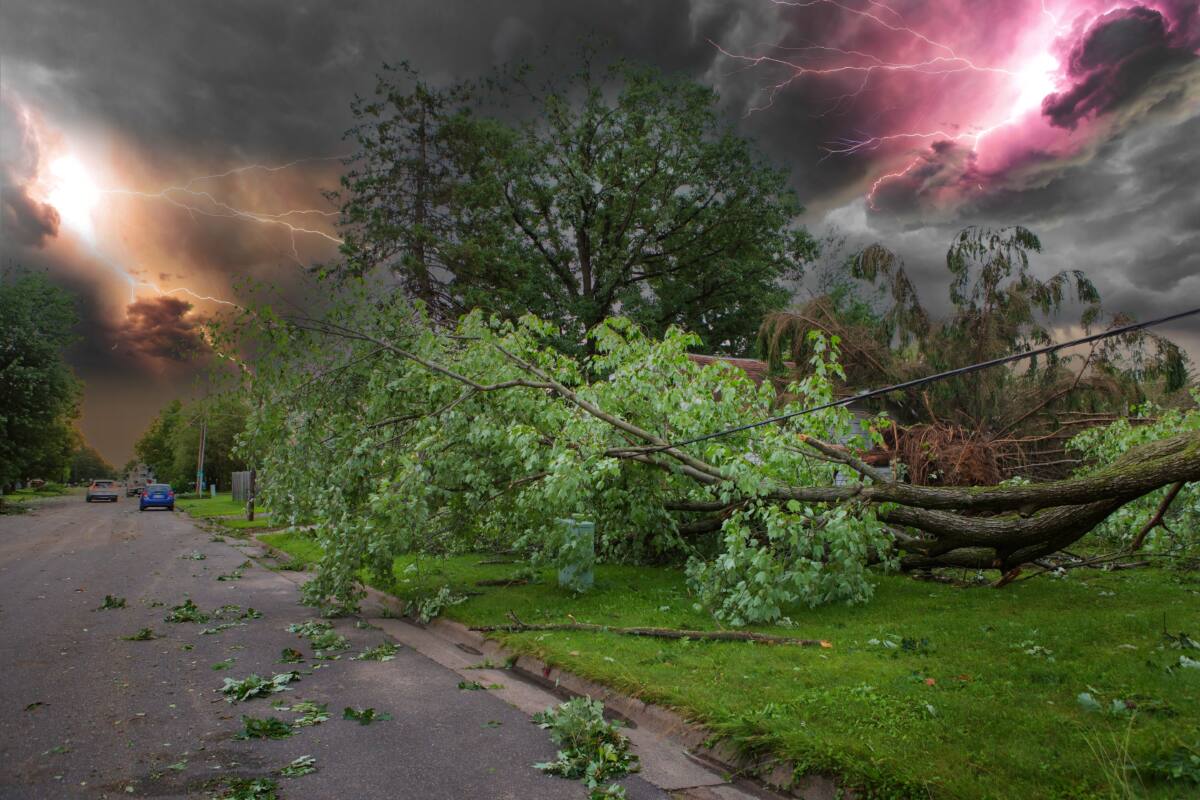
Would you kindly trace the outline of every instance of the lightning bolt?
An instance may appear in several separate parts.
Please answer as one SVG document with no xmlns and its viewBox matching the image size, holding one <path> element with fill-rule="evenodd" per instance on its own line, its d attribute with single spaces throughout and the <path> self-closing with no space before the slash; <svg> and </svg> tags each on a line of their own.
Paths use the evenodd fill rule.
<svg viewBox="0 0 1200 800">
<path fill-rule="evenodd" d="M 943 75 L 964 72 L 992 73 L 1013 76 L 1015 72 L 1004 68 L 980 66 L 961 56 L 939 56 L 916 62 L 892 62 L 864 52 L 821 45 L 810 45 L 798 48 L 778 48 L 796 51 L 817 51 L 861 59 L 871 62 L 845 64 L 829 67 L 813 67 L 771 55 L 750 56 L 732 52 L 709 39 L 710 44 L 722 54 L 732 59 L 744 62 L 751 68 L 765 64 L 785 67 L 789 72 L 788 77 L 767 88 L 768 103 L 749 108 L 751 114 L 769 109 L 773 104 L 777 95 L 805 76 L 829 77 L 849 73 L 861 73 L 864 79 L 856 91 L 833 98 L 837 103 L 859 96 L 865 89 L 872 74 L 879 72 L 910 72 L 931 75 Z"/>
<path fill-rule="evenodd" d="M 299 159 L 279 165 L 248 164 L 216 173 L 193 177 L 180 184 L 171 185 L 150 191 L 117 188 L 101 189 L 100 193 L 162 201 L 187 211 L 193 220 L 197 214 L 209 217 L 238 219 L 255 223 L 280 227 L 288 232 L 292 258 L 299 266 L 304 266 L 298 251 L 296 235 L 315 236 L 337 245 L 343 244 L 342 239 L 326 231 L 289 221 L 288 218 L 309 215 L 331 218 L 338 217 L 338 211 L 310 208 L 289 209 L 281 212 L 268 212 L 241 208 L 219 199 L 210 191 L 193 187 L 204 182 L 256 171 L 275 173 L 303 164 L 343 160 L 346 156 L 325 156 Z"/>
<path fill-rule="evenodd" d="M 948 130 L 944 125 L 926 130 L 906 130 L 882 133 L 864 132 L 835 139 L 822 146 L 823 159 L 835 156 L 848 157 L 873 152 L 893 143 L 943 141 L 966 143 L 973 151 L 991 133 L 1018 120 L 1029 108 L 1031 89 L 1040 88 L 1039 73 L 1024 66 L 1020 71 L 979 61 L 910 24 L 898 10 L 880 0 L 867 0 L 861 5 L 852 5 L 844 0 L 768 0 L 772 5 L 800 10 L 826 6 L 869 26 L 905 37 L 926 54 L 912 60 L 895 60 L 876 53 L 810 42 L 798 47 L 769 46 L 770 52 L 752 55 L 730 51 L 716 42 L 709 42 L 718 52 L 748 69 L 770 67 L 784 70 L 784 78 L 763 87 L 763 100 L 748 107 L 748 115 L 770 109 L 781 94 L 799 80 L 862 76 L 846 91 L 828 98 L 828 106 L 814 115 L 820 117 L 836 113 L 864 95 L 876 75 L 907 73 L 926 76 L 946 76 L 958 73 L 1005 77 L 1018 90 L 1012 107 L 1002 119 Z M 1039 0 L 1040 15 L 1045 21 L 1035 32 L 1049 32 L 1044 41 L 1047 51 L 1043 55 L 1056 68 L 1058 63 L 1048 56 L 1049 44 L 1063 29 L 1060 19 L 1048 6 L 1048 0 Z M 923 160 L 919 155 L 901 168 L 876 177 L 866 197 L 873 208 L 875 194 L 885 182 L 907 175 Z M 1033 66 L 1045 68 L 1044 61 Z M 1044 95 L 1031 99 L 1040 101 Z"/>
</svg>

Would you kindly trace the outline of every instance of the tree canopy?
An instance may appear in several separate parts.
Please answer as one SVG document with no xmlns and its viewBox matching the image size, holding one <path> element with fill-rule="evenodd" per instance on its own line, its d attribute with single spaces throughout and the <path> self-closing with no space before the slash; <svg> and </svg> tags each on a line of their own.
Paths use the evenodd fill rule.
<svg viewBox="0 0 1200 800">
<path fill-rule="evenodd" d="M 801 209 L 786 177 L 718 118 L 716 94 L 701 85 L 622 62 L 600 70 L 587 63 L 565 82 L 519 97 L 529 119 L 514 111 L 487 113 L 485 99 L 496 105 L 498 91 L 509 97 L 525 85 L 514 80 L 500 89 L 476 86 L 438 90 L 421 81 L 407 66 L 382 74 L 373 99 L 358 101 L 353 135 L 359 150 L 340 192 L 345 240 L 343 274 L 360 274 L 387 265 L 410 294 L 424 301 L 437 313 L 478 307 L 514 319 L 528 311 L 556 325 L 562 346 L 580 347 L 587 330 L 618 311 L 656 336 L 679 324 L 700 337 L 696 345 L 711 352 L 742 353 L 750 347 L 753 329 L 764 314 L 787 301 L 779 279 L 795 274 L 816 252 L 815 240 L 794 222 Z"/>
<path fill-rule="evenodd" d="M 80 384 L 64 359 L 64 351 L 75 339 L 73 328 L 77 321 L 73 297 L 38 273 L 10 270 L 0 272 L 0 487 L 28 478 L 64 479 L 77 438 L 73 423 L 79 412 Z"/>
</svg>

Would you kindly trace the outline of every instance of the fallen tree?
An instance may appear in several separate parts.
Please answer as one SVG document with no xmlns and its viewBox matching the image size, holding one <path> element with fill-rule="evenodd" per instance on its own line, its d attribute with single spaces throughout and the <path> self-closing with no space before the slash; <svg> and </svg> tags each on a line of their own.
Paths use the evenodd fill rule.
<svg viewBox="0 0 1200 800">
<path fill-rule="evenodd" d="M 670 443 L 774 413 L 828 402 L 839 370 L 835 341 L 813 335 L 811 371 L 786 391 L 793 405 L 781 406 L 770 382 L 757 386 L 727 364 L 696 364 L 686 357 L 694 338 L 674 329 L 662 340 L 647 339 L 628 320 L 612 319 L 592 331 L 593 357 L 576 360 L 547 345 L 558 331 L 531 317 L 512 324 L 468 314 L 453 331 L 434 331 L 410 308 L 375 309 L 365 318 L 301 319 L 273 328 L 279 360 L 260 359 L 258 412 L 251 415 L 247 445 L 264 456 L 271 505 L 319 520 L 326 556 L 311 592 L 344 596 L 360 567 L 390 575 L 391 556 L 415 550 L 440 551 L 502 545 L 553 561 L 571 556 L 556 519 L 578 513 L 596 521 L 600 556 L 614 560 L 686 558 L 691 589 L 719 618 L 734 624 L 778 619 L 788 603 L 863 602 L 872 595 L 866 567 L 876 563 L 908 570 L 956 567 L 1007 572 L 1075 543 L 1119 508 L 1168 486 L 1200 480 L 1200 429 L 1148 442 L 1079 476 L 1050 483 L 985 487 L 932 487 L 907 484 L 866 464 L 855 452 L 872 444 L 853 440 L 850 413 L 839 407 L 680 448 Z M 877 442 L 885 419 L 866 434 Z"/>
</svg>

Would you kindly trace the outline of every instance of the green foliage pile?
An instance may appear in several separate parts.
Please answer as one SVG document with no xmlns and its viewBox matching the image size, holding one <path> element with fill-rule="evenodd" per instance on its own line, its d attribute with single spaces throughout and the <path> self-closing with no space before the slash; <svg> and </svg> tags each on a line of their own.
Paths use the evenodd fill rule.
<svg viewBox="0 0 1200 800">
<path fill-rule="evenodd" d="M 221 691 L 230 703 L 242 702 L 257 697 L 265 697 L 278 692 L 290 691 L 288 684 L 299 681 L 299 673 L 295 671 L 275 674 L 269 680 L 254 673 L 243 679 L 237 680 L 229 678 L 225 678 Z"/>
<path fill-rule="evenodd" d="M 152 628 L 141 628 L 136 633 L 122 638 L 127 641 L 149 641 L 158 638 Z"/>
<path fill-rule="evenodd" d="M 374 647 L 366 650 L 352 658 L 352 660 L 360 660 L 389 661 L 394 659 L 399 647 L 393 643 L 389 642 L 384 642 Z"/>
<path fill-rule="evenodd" d="M 559 749 L 555 760 L 533 765 L 539 770 L 564 778 L 583 781 L 589 790 L 593 799 L 626 797 L 622 788 L 613 784 L 603 789 L 602 784 L 639 770 L 638 757 L 630 752 L 628 740 L 618 732 L 616 724 L 607 722 L 603 716 L 603 704 L 588 697 L 578 697 L 535 715 L 532 721 L 550 732 L 551 737 Z"/>
<path fill-rule="evenodd" d="M 210 615 L 200 610 L 193 600 L 188 598 L 181 604 L 174 606 L 170 610 L 164 617 L 164 621 L 171 623 L 204 623 L 210 620 Z"/>
<path fill-rule="evenodd" d="M 275 780 L 268 778 L 244 778 L 232 777 L 224 780 L 221 785 L 221 793 L 213 796 L 214 800 L 278 800 L 278 784 Z"/>
<path fill-rule="evenodd" d="M 126 599 L 123 597 L 106 594 L 103 603 L 95 610 L 113 610 L 126 608 Z"/>
<path fill-rule="evenodd" d="M 257 718 L 242 714 L 241 719 L 243 729 L 233 737 L 240 740 L 257 739 L 280 739 L 290 737 L 293 733 L 291 724 L 275 717 Z"/>
<path fill-rule="evenodd" d="M 391 715 L 386 712 L 378 712 L 372 707 L 360 709 L 355 709 L 351 707 L 345 707 L 343 713 L 343 719 L 357 722 L 361 725 L 368 725 L 378 721 L 387 721 L 392 719 Z"/>
<path fill-rule="evenodd" d="M 292 778 L 299 777 L 309 774 L 315 773 L 317 770 L 315 757 L 307 755 L 303 755 L 293 760 L 279 770 L 280 776 Z"/>
</svg>

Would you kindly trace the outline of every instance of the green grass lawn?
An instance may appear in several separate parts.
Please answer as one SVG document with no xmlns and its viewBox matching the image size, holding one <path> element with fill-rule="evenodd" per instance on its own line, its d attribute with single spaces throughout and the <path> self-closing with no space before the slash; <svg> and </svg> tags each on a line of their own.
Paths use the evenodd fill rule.
<svg viewBox="0 0 1200 800">
<path fill-rule="evenodd" d="M 81 495 L 85 489 L 68 487 L 52 483 L 38 489 L 27 488 L 15 490 L 0 496 L 0 510 L 6 505 L 16 513 L 20 513 L 22 509 L 26 510 L 30 507 L 44 500 L 69 495 Z"/>
<path fill-rule="evenodd" d="M 177 495 L 175 503 L 177 508 L 196 518 L 207 518 L 245 514 L 245 503 L 233 500 L 232 493 L 218 493 L 215 498 L 204 496 L 199 498 Z M 256 518 L 259 513 L 267 513 L 260 506 L 256 511 Z"/>
<path fill-rule="evenodd" d="M 997 590 L 959 588 L 881 575 L 875 600 L 865 606 L 793 610 L 793 627 L 760 627 L 755 630 L 831 641 L 832 649 L 660 640 L 594 633 L 521 633 L 501 636 L 507 646 L 649 701 L 670 706 L 722 733 L 744 750 L 792 759 L 803 769 L 837 774 L 882 796 L 987 797 L 1187 797 L 1200 792 L 1197 784 L 1159 778 L 1150 766 L 1171 756 L 1200 755 L 1200 669 L 1180 666 L 1182 657 L 1200 660 L 1200 651 L 1177 649 L 1163 633 L 1200 636 L 1200 575 L 1161 570 L 1077 572 L 1064 579 L 1041 577 Z M 396 586 L 379 587 L 411 599 L 444 586 L 477 593 L 444 613 L 469 625 L 503 624 L 510 609 L 528 623 L 578 621 L 611 625 L 712 629 L 713 619 L 694 607 L 679 570 L 600 565 L 594 591 L 577 598 L 558 588 L 548 571 L 536 585 L 477 588 L 475 581 L 511 576 L 521 565 L 480 565 L 481 555 L 442 559 L 396 559 Z M 304 562 L 319 558 L 319 548 L 301 535 L 278 532 L 261 538 Z M 1086 692 L 1101 709 L 1078 698 Z"/>
<path fill-rule="evenodd" d="M 57 497 L 75 493 L 81 493 L 83 489 L 74 489 L 58 484 L 47 484 L 46 486 L 36 489 L 28 488 L 18 489 L 4 495 L 5 500 L 11 502 L 20 502 L 43 498 Z"/>
</svg>

